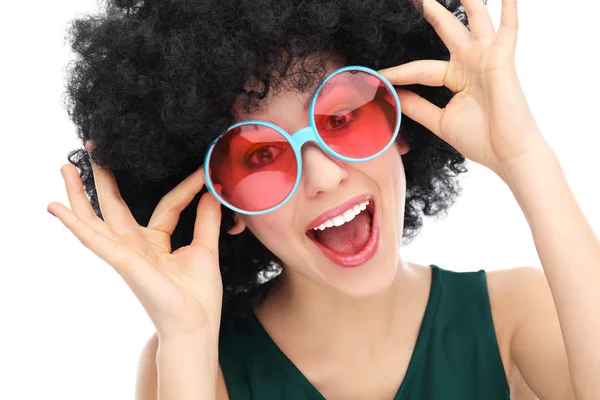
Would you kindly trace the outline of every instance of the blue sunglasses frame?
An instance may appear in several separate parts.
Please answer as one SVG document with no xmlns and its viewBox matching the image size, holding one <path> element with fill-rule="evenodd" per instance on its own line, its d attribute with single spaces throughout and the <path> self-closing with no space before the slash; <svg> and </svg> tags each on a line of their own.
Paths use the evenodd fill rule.
<svg viewBox="0 0 600 400">
<path fill-rule="evenodd" d="M 339 160 L 352 163 L 369 161 L 384 153 L 396 140 L 401 122 L 402 115 L 400 101 L 393 85 L 383 76 L 376 71 L 366 67 L 358 66 L 346 66 L 331 73 L 322 81 L 313 94 L 309 106 L 308 115 L 309 125 L 291 134 L 273 123 L 261 120 L 249 120 L 241 121 L 232 125 L 212 142 L 205 157 L 204 165 L 205 183 L 210 193 L 214 196 L 224 205 L 235 212 L 247 215 L 262 215 L 276 210 L 284 205 L 296 192 L 302 176 L 302 162 L 301 147 L 308 142 L 313 142 L 328 155 Z M 211 155 L 218 140 L 229 131 L 243 125 L 260 125 L 273 129 L 284 137 L 290 144 L 295 154 L 297 165 L 297 175 L 295 183 L 289 194 L 277 205 L 262 211 L 250 211 L 240 209 L 229 203 L 218 194 L 213 185 L 209 173 L 209 164 Z M 328 81 L 337 75 L 347 71 L 359 71 L 368 73 L 375 76 L 383 82 L 389 90 L 398 112 L 397 122 L 390 142 L 379 152 L 369 157 L 363 158 L 350 158 L 339 154 L 332 150 L 323 140 L 317 131 L 314 115 L 314 111 L 319 92 Z"/>
</svg>

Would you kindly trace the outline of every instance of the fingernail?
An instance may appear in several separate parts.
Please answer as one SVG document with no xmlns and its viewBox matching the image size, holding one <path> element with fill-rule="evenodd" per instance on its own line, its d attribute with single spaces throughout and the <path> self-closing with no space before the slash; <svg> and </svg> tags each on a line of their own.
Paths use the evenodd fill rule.
<svg viewBox="0 0 600 400">
<path fill-rule="evenodd" d="M 64 177 L 62 170 L 62 166 L 60 169 L 61 176 Z"/>
<path fill-rule="evenodd" d="M 55 217 L 56 217 L 55 213 L 54 215 L 50 210 L 47 210 L 49 213 Z"/>
</svg>

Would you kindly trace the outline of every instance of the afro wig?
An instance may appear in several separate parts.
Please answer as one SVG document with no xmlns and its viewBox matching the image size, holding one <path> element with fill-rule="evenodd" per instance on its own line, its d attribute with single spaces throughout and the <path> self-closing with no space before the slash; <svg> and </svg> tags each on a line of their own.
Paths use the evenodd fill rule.
<svg viewBox="0 0 600 400">
<path fill-rule="evenodd" d="M 73 19 L 66 34 L 76 57 L 67 68 L 66 107 L 82 142 L 93 141 L 91 154 L 82 148 L 70 151 L 68 161 L 78 167 L 85 190 L 97 215 L 102 218 L 89 159 L 113 172 L 123 197 L 140 225 L 147 226 L 153 211 L 162 197 L 202 165 L 209 144 L 233 122 L 233 103 L 243 98 L 247 108 L 258 106 L 270 91 L 286 86 L 301 91 L 309 89 L 324 76 L 326 59 L 335 57 L 347 65 L 362 65 L 376 70 L 422 59 L 449 60 L 448 50 L 424 18 L 420 0 L 115 0 L 106 3 L 100 13 Z M 445 213 L 461 191 L 456 176 L 467 171 L 463 156 L 424 127 L 404 116 L 402 120 L 402 135 L 412 148 L 403 158 L 406 177 L 406 193 L 403 240 L 406 244 L 416 236 L 422 225 L 422 217 Z M 224 292 L 222 322 L 246 315 L 276 286 L 277 279 L 264 278 L 281 272 L 281 261 L 247 229 L 240 235 L 225 234 L 233 225 L 233 214 L 224 208 L 219 253 Z M 172 250 L 189 244 L 192 239 L 197 204 L 204 188 L 182 213 L 171 239 Z M 446 87 L 405 86 L 440 107 L 445 107 L 453 95 Z M 467 26 L 466 16 L 459 0 L 438 0 Z M 257 90 L 244 89 L 249 80 L 260 83 Z"/>
</svg>

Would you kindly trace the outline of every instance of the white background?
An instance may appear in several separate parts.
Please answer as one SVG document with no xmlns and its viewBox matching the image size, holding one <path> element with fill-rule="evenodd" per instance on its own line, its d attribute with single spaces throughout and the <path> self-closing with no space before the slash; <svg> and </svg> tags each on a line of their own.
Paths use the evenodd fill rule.
<svg viewBox="0 0 600 400">
<path fill-rule="evenodd" d="M 153 331 L 153 326 L 135 297 L 112 269 L 80 244 L 59 221 L 46 212 L 46 205 L 53 201 L 68 202 L 59 170 L 70 150 L 79 147 L 74 128 L 62 106 L 64 67 L 72 55 L 64 41 L 66 23 L 77 15 L 97 9 L 93 0 L 63 0 L 28 3 L 6 2 L 1 8 L 0 121 L 3 144 L 0 148 L 1 197 L 0 324 L 0 399 L 133 399 L 136 365 L 140 350 Z M 574 193 L 596 233 L 600 232 L 599 154 L 600 72 L 597 56 L 600 49 L 597 18 L 600 13 L 600 3 L 593 1 L 520 0 L 520 37 L 517 54 L 517 67 L 521 81 L 540 127 L 560 159 Z M 524 217 L 508 188 L 491 171 L 470 163 L 471 172 L 461 177 L 465 192 L 444 220 L 427 222 L 420 237 L 403 251 L 406 259 L 456 270 L 496 269 L 540 264 Z M 500 0 L 489 0 L 489 10 L 497 28 L 500 17 Z"/>
</svg>

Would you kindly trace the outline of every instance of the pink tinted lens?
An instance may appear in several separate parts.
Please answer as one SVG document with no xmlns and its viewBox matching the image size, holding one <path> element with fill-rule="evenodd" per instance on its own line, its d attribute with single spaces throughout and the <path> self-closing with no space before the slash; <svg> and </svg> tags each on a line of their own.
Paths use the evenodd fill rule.
<svg viewBox="0 0 600 400">
<path fill-rule="evenodd" d="M 297 177 L 297 161 L 293 150 L 289 142 L 283 136 L 273 129 L 262 125 L 249 124 L 239 126 L 230 130 L 218 140 L 210 156 L 209 173 L 213 185 L 217 193 L 225 200 L 233 206 L 246 211 L 263 211 L 275 206 L 285 199 L 293 188 Z"/>
<path fill-rule="evenodd" d="M 321 89 L 317 97 L 314 110 L 314 117 L 317 130 L 324 141 L 332 150 L 343 156 L 351 158 L 365 158 L 373 156 L 383 149 L 392 139 L 398 118 L 398 110 L 389 89 L 378 77 L 363 71 L 352 70 L 340 73 L 331 78 Z"/>
</svg>

